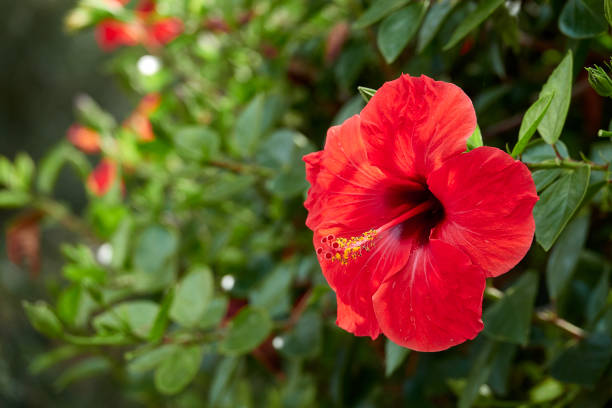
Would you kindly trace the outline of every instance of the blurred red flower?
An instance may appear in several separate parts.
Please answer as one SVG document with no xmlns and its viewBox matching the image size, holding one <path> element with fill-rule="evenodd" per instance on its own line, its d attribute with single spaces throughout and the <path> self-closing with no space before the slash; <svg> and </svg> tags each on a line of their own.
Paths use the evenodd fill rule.
<svg viewBox="0 0 612 408">
<path fill-rule="evenodd" d="M 538 198 L 533 180 L 525 165 L 497 148 L 479 147 L 465 154 L 466 142 L 476 127 L 476 116 L 470 100 L 458 86 L 422 76 L 417 78 L 404 75 L 381 86 L 360 114 L 329 130 L 324 150 L 305 155 L 307 178 L 311 185 L 305 205 L 309 212 L 306 224 L 314 233 L 314 244 L 324 276 L 337 295 L 337 325 L 355 335 L 376 338 L 381 332 L 398 345 L 421 351 L 439 351 L 473 338 L 482 330 L 481 311 L 486 278 L 503 274 L 518 263 L 530 248 L 535 228 L 532 210 Z"/>
<path fill-rule="evenodd" d="M 151 93 L 144 96 L 135 111 L 126 120 L 123 125 L 123 126 L 137 134 L 141 142 L 149 142 L 155 140 L 155 136 L 152 125 L 149 118 L 158 108 L 161 102 L 161 96 L 157 93 Z"/>
<path fill-rule="evenodd" d="M 96 167 L 90 174 L 87 180 L 86 184 L 89 190 L 95 195 L 100 197 L 105 195 L 113 185 L 117 177 L 117 167 L 114 161 L 108 158 L 103 158 Z"/>
<path fill-rule="evenodd" d="M 150 47 L 158 47 L 168 43 L 177 37 L 183 31 L 183 25 L 180 19 L 173 17 L 165 17 L 159 16 L 156 12 L 156 6 L 154 0 L 141 0 L 137 6 L 133 19 L 129 21 L 123 21 L 111 18 L 103 20 L 96 28 L 96 36 L 99 46 L 106 51 L 111 51 L 121 46 L 134 46 L 140 44 Z M 106 0 L 109 1 L 117 1 L 123 5 L 129 2 L 124 0 Z"/>
<path fill-rule="evenodd" d="M 68 129 L 67 136 L 68 140 L 76 147 L 85 153 L 92 154 L 100 152 L 100 134 L 95 130 L 78 124 L 74 124 Z"/>
</svg>

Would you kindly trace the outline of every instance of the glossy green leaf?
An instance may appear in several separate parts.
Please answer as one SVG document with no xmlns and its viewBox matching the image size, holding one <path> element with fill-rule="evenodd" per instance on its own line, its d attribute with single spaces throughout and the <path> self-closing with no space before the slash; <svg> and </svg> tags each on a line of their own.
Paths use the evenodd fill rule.
<svg viewBox="0 0 612 408">
<path fill-rule="evenodd" d="M 410 350 L 406 348 L 400 346 L 387 339 L 385 343 L 385 374 L 387 378 L 392 375 L 399 367 L 405 360 L 410 352 Z"/>
<path fill-rule="evenodd" d="M 226 315 L 229 302 L 228 298 L 224 296 L 219 296 L 212 299 L 208 305 L 207 309 L 199 323 L 199 327 L 203 329 L 209 328 L 214 326 L 220 323 L 224 316 Z"/>
<path fill-rule="evenodd" d="M 152 370 L 156 368 L 165 360 L 169 358 L 177 352 L 179 346 L 172 344 L 166 344 L 151 350 L 141 353 L 134 357 L 129 358 L 127 368 L 130 373 L 141 374 Z"/>
<path fill-rule="evenodd" d="M 156 389 L 161 393 L 165 395 L 173 395 L 178 393 L 190 384 L 198 372 L 203 354 L 203 346 L 185 346 L 176 348 L 174 351 L 161 361 L 155 372 L 154 381 Z"/>
<path fill-rule="evenodd" d="M 409 0 L 375 0 L 372 4 L 360 17 L 354 24 L 354 27 L 358 29 L 364 28 L 375 23 L 393 11 L 403 6 L 409 2 Z"/>
<path fill-rule="evenodd" d="M 34 328 L 41 333 L 53 338 L 60 337 L 63 333 L 63 328 L 61 322 L 45 302 L 39 301 L 35 303 L 24 301 L 23 304 L 28 319 Z"/>
<path fill-rule="evenodd" d="M 452 10 L 459 2 L 454 0 L 443 0 L 435 2 L 430 8 L 425 17 L 418 36 L 417 43 L 417 52 L 420 53 L 429 45 Z"/>
<path fill-rule="evenodd" d="M 605 32 L 608 28 L 608 24 L 604 16 L 604 5 L 602 0 L 568 0 L 565 4 L 559 17 L 559 27 L 562 32 L 569 37 L 579 39 L 593 37 Z"/>
<path fill-rule="evenodd" d="M 486 381 L 490 374 L 492 369 L 492 356 L 494 355 L 495 343 L 488 341 L 481 346 L 474 362 L 469 372 L 467 379 L 467 383 L 460 396 L 457 404 L 458 408 L 470 408 L 476 399 L 481 386 Z"/>
<path fill-rule="evenodd" d="M 291 268 L 286 265 L 280 265 L 270 273 L 266 275 L 263 281 L 251 292 L 249 297 L 251 305 L 267 310 L 272 317 L 278 317 L 288 313 L 291 305 L 291 300 L 289 290 L 293 275 Z"/>
<path fill-rule="evenodd" d="M 536 239 L 541 246 L 547 251 L 551 248 L 573 215 L 579 207 L 585 194 L 589 184 L 590 172 L 590 167 L 585 165 L 576 169 L 565 169 L 557 179 L 546 187 L 539 195 L 540 199 L 536 204 L 533 212 L 536 225 Z"/>
<path fill-rule="evenodd" d="M 465 18 L 455 30 L 447 43 L 444 47 L 446 51 L 460 42 L 467 34 L 473 30 L 483 22 L 499 7 L 504 3 L 504 0 L 484 0 L 478 3 L 478 7 L 470 14 Z"/>
<path fill-rule="evenodd" d="M 161 303 L 157 314 L 152 327 L 149 333 L 149 340 L 152 342 L 157 342 L 161 340 L 165 332 L 169 322 L 170 309 L 173 304 L 175 296 L 175 291 L 172 287 L 166 293 Z"/>
<path fill-rule="evenodd" d="M 404 8 L 391 14 L 383 20 L 378 29 L 377 43 L 378 47 L 386 62 L 389 64 L 396 60 L 408 43 L 416 33 L 428 6 L 428 1 L 421 1 L 410 3 Z"/>
<path fill-rule="evenodd" d="M 279 95 L 257 95 L 240 114 L 236 120 L 234 131 L 234 143 L 233 147 L 240 156 L 245 157 L 252 154 L 267 134 L 281 117 L 286 108 L 284 100 Z"/>
<path fill-rule="evenodd" d="M 556 399 L 564 393 L 565 389 L 563 385 L 558 381 L 552 378 L 546 378 L 545 380 L 536 385 L 530 390 L 529 394 L 529 398 L 531 402 L 538 404 L 542 404 Z"/>
<path fill-rule="evenodd" d="M 569 50 L 566 56 L 552 73 L 543 87 L 540 93 L 540 97 L 547 95 L 553 95 L 552 100 L 548 109 L 537 128 L 543 139 L 549 144 L 555 144 L 561 135 L 569 107 L 571 98 L 573 71 L 573 54 Z"/>
<path fill-rule="evenodd" d="M 518 140 L 512 151 L 512 156 L 516 158 L 516 157 L 520 156 L 527 146 L 532 137 L 551 104 L 554 94 L 547 94 L 541 96 L 534 102 L 526 112 L 523 118 L 519 132 Z"/>
<path fill-rule="evenodd" d="M 595 385 L 603 373 L 612 358 L 612 341 L 608 335 L 603 333 L 596 333 L 562 352 L 553 362 L 551 368 L 551 374 L 557 379 L 564 382 L 580 384 L 590 386 Z"/>
<path fill-rule="evenodd" d="M 229 326 L 227 334 L 223 341 L 220 344 L 220 351 L 229 355 L 238 355 L 250 352 L 261 344 L 267 337 L 272 329 L 272 322 L 269 315 L 266 311 L 248 306 L 242 309 L 232 320 Z"/>
<path fill-rule="evenodd" d="M 586 312 L 587 322 L 593 323 L 605 306 L 610 290 L 610 273 L 611 269 L 609 264 L 605 264 L 598 281 L 588 300 Z"/>
<path fill-rule="evenodd" d="M 0 208 L 9 208 L 22 207 L 27 205 L 31 202 L 32 198 L 28 193 L 23 191 L 17 190 L 5 190 L 0 192 Z"/>
<path fill-rule="evenodd" d="M 177 285 L 173 303 L 170 309 L 170 317 L 176 322 L 185 327 L 193 327 L 197 325 L 203 317 L 212 297 L 214 284 L 212 273 L 208 267 L 198 267 L 187 274 Z"/>
<path fill-rule="evenodd" d="M 152 225 L 147 227 L 137 236 L 134 247 L 133 264 L 136 271 L 133 276 L 134 287 L 139 291 L 146 291 L 164 288 L 174 280 L 175 271 L 174 256 L 178 248 L 178 238 L 174 232 L 160 225 Z"/>
<path fill-rule="evenodd" d="M 521 277 L 517 282 L 506 291 L 504 297 L 488 308 L 484 314 L 483 319 L 485 327 L 483 332 L 488 336 L 497 340 L 524 345 L 528 342 L 535 297 L 538 285 L 538 278 L 536 274 L 532 272 L 528 272 Z"/>
<path fill-rule="evenodd" d="M 558 239 L 550 254 L 546 268 L 546 278 L 548 291 L 550 298 L 554 300 L 558 299 L 570 280 L 578 262 L 579 257 L 586 240 L 589 227 L 589 214 L 584 214 L 573 219 L 567 226 Z"/>
</svg>

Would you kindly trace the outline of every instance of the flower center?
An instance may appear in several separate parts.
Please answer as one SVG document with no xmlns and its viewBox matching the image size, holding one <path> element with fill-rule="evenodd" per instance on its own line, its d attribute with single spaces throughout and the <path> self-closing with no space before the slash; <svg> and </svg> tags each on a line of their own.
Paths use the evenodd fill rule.
<svg viewBox="0 0 612 408">
<path fill-rule="evenodd" d="M 322 260 L 330 262 L 339 262 L 344 265 L 362 256 L 365 252 L 369 252 L 376 244 L 376 238 L 384 232 L 394 228 L 399 232 L 396 236 L 399 240 L 406 239 L 416 240 L 419 245 L 428 241 L 431 230 L 444 218 L 444 210 L 442 205 L 439 201 L 428 189 L 416 192 L 411 192 L 407 195 L 412 199 L 407 203 L 400 204 L 394 209 L 400 215 L 377 228 L 368 230 L 360 235 L 348 237 L 337 237 L 330 235 L 321 238 L 321 244 L 316 251 L 318 257 Z M 418 201 L 413 199 L 418 196 Z"/>
</svg>

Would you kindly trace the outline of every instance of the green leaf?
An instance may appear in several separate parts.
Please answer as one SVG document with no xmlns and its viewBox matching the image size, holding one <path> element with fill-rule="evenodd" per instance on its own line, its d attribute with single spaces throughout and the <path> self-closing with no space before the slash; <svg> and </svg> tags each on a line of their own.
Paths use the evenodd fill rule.
<svg viewBox="0 0 612 408">
<path fill-rule="evenodd" d="M 558 356 L 553 362 L 551 368 L 551 372 L 552 376 L 561 381 L 589 386 L 595 385 L 605 370 L 612 357 L 612 341 L 608 335 L 603 333 L 595 333 L 588 338 L 567 349 Z"/>
<path fill-rule="evenodd" d="M 490 374 L 492 369 L 492 357 L 495 353 L 493 352 L 496 346 L 493 342 L 487 341 L 481 348 L 471 368 L 467 379 L 467 383 L 465 388 L 461 394 L 458 403 L 458 408 L 470 408 L 476 399 L 481 386 L 486 381 Z"/>
<path fill-rule="evenodd" d="M 33 161 L 29 155 L 25 153 L 21 152 L 16 155 L 15 161 L 15 168 L 16 174 L 19 180 L 19 184 L 22 190 L 27 190 L 30 188 L 33 176 L 35 169 L 35 165 Z"/>
<path fill-rule="evenodd" d="M 35 375 L 39 374 L 60 363 L 73 358 L 80 354 L 82 351 L 81 349 L 71 345 L 67 345 L 54 349 L 54 350 L 37 355 L 28 367 L 29 372 Z"/>
<path fill-rule="evenodd" d="M 217 404 L 222 396 L 230 385 L 230 380 L 237 368 L 241 358 L 231 356 L 223 358 L 216 368 L 210 388 L 209 396 L 208 400 L 211 407 L 217 406 Z"/>
<path fill-rule="evenodd" d="M 62 337 L 63 329 L 61 322 L 45 302 L 39 301 L 35 303 L 24 301 L 23 306 L 29 321 L 36 330 L 52 338 Z"/>
<path fill-rule="evenodd" d="M 241 113 L 236 120 L 234 131 L 234 143 L 233 148 L 240 156 L 245 157 L 249 156 L 254 152 L 261 141 L 273 127 L 284 112 L 286 108 L 284 100 L 279 95 L 257 95 Z"/>
<path fill-rule="evenodd" d="M 533 212 L 536 225 L 536 239 L 547 252 L 550 249 L 580 205 L 589 185 L 590 171 L 590 167 L 586 165 L 576 169 L 564 169 L 559 178 L 550 184 L 539 194 L 540 199 L 536 204 Z"/>
<path fill-rule="evenodd" d="M 106 280 L 106 273 L 105 269 L 96 265 L 88 265 L 68 264 L 63 267 L 62 272 L 65 277 L 73 282 L 82 283 L 103 284 Z"/>
<path fill-rule="evenodd" d="M 235 316 L 229 325 L 228 333 L 224 340 L 220 344 L 220 351 L 229 355 L 238 355 L 250 352 L 261 344 L 268 336 L 272 328 L 272 322 L 269 315 L 266 311 L 248 306 L 246 306 Z"/>
<path fill-rule="evenodd" d="M 111 365 L 108 359 L 103 357 L 95 356 L 84 359 L 72 366 L 62 373 L 55 383 L 56 390 L 62 390 L 72 383 L 91 377 L 106 373 L 111 370 Z"/>
<path fill-rule="evenodd" d="M 546 378 L 546 379 L 533 387 L 529 392 L 529 397 L 530 401 L 536 404 L 542 404 L 556 399 L 562 395 L 565 391 L 565 387 L 561 383 L 556 380 L 552 378 Z"/>
<path fill-rule="evenodd" d="M 139 300 L 137 301 L 131 301 L 122 303 L 99 315 L 93 321 L 93 325 L 99 334 L 127 333 L 144 339 L 148 338 L 159 311 L 159 306 L 154 302 L 146 300 Z"/>
<path fill-rule="evenodd" d="M 596 319 L 605 306 L 610 288 L 610 265 L 606 264 L 602 272 L 599 280 L 591 294 L 588 300 L 586 312 L 587 321 L 592 324 Z"/>
<path fill-rule="evenodd" d="M 506 291 L 504 297 L 488 308 L 484 314 L 483 320 L 485 326 L 484 333 L 494 339 L 511 343 L 526 345 L 528 341 L 534 303 L 538 285 L 538 278 L 536 274 L 532 272 L 528 272 L 521 277 L 517 282 Z"/>
<path fill-rule="evenodd" d="M 355 29 L 361 29 L 375 23 L 394 10 L 398 9 L 408 3 L 410 0 L 375 0 L 371 6 L 366 10 L 354 24 Z"/>
<path fill-rule="evenodd" d="M 416 33 L 429 4 L 429 1 L 421 1 L 408 4 L 405 8 L 395 12 L 384 19 L 379 26 L 377 40 L 378 48 L 388 64 L 392 63 L 397 58 L 408 43 Z"/>
<path fill-rule="evenodd" d="M 374 89 L 361 86 L 358 86 L 358 90 L 361 96 L 362 96 L 366 103 L 373 97 L 376 92 L 376 90 Z M 361 110 L 361 109 L 362 108 L 358 109 Z M 355 112 L 358 113 L 358 112 L 359 111 Z"/>
<path fill-rule="evenodd" d="M 459 2 L 452 0 L 442 0 L 434 3 L 430 8 L 423 22 L 417 41 L 417 52 L 420 53 L 428 46 L 440 29 L 446 18 Z"/>
<path fill-rule="evenodd" d="M 218 134 L 209 128 L 201 126 L 185 126 L 178 129 L 174 135 L 173 139 L 178 153 L 185 158 L 192 160 L 207 160 L 217 155 L 220 148 L 220 140 Z"/>
<path fill-rule="evenodd" d="M 612 0 L 604 0 L 604 13 L 609 25 L 612 26 Z"/>
<path fill-rule="evenodd" d="M 173 395 L 178 393 L 191 383 L 199 370 L 200 365 L 204 351 L 202 346 L 191 346 L 187 347 L 179 347 L 170 354 L 160 363 L 155 372 L 154 381 L 156 389 L 161 393 L 165 395 Z"/>
<path fill-rule="evenodd" d="M 410 352 L 410 350 L 406 348 L 400 346 L 387 339 L 385 345 L 385 376 L 390 377 L 396 370 L 405 360 Z"/>
<path fill-rule="evenodd" d="M 134 248 L 133 265 L 136 271 L 133 276 L 135 289 L 141 291 L 146 291 L 164 288 L 174 280 L 175 270 L 174 258 L 178 247 L 178 238 L 174 232 L 160 225 L 152 225 L 145 228 L 137 237 Z"/>
<path fill-rule="evenodd" d="M 572 38 L 581 39 L 593 37 L 605 32 L 608 27 L 604 14 L 604 5 L 602 0 L 568 0 L 563 8 L 559 17 L 559 29 L 567 36 Z"/>
<path fill-rule="evenodd" d="M 200 322 L 204 315 L 212 297 L 214 284 L 212 273 L 208 267 L 197 267 L 187 274 L 177 285 L 173 303 L 170 309 L 170 317 L 179 324 L 185 327 L 195 327 Z"/>
<path fill-rule="evenodd" d="M 22 207 L 28 205 L 31 201 L 31 196 L 26 192 L 18 190 L 2 190 L 0 193 L 0 208 L 9 208 Z"/>
<path fill-rule="evenodd" d="M 323 326 L 319 312 L 312 310 L 307 310 L 301 317 L 293 329 L 283 337 L 284 343 L 280 351 L 284 355 L 291 358 L 311 358 L 316 356 L 320 353 L 322 346 L 322 332 Z"/>
<path fill-rule="evenodd" d="M 540 92 L 540 97 L 547 95 L 553 95 L 551 103 L 546 113 L 537 128 L 539 133 L 546 142 L 551 145 L 556 143 L 561 135 L 569 107 L 571 98 L 573 67 L 573 57 L 571 49 L 550 76 Z"/>
<path fill-rule="evenodd" d="M 175 296 L 175 290 L 172 288 L 170 288 L 165 295 L 160 306 L 156 317 L 152 327 L 149 333 L 149 341 L 154 342 L 154 343 L 160 341 L 162 338 L 168 325 L 170 309 L 173 303 Z"/>
<path fill-rule="evenodd" d="M 173 344 L 166 344 L 138 355 L 138 356 L 129 359 L 127 366 L 127 368 L 130 373 L 139 374 L 150 371 L 158 367 L 160 363 L 173 355 L 180 346 Z"/>
<path fill-rule="evenodd" d="M 289 289 L 293 276 L 292 270 L 286 265 L 280 265 L 266 276 L 260 284 L 250 292 L 249 299 L 251 305 L 267 310 L 272 317 L 278 317 L 288 313 L 291 305 L 291 301 Z"/>
<path fill-rule="evenodd" d="M 46 194 L 51 193 L 59 175 L 60 171 L 65 164 L 71 164 L 77 171 L 79 176 L 84 180 L 91 171 L 91 166 L 85 155 L 72 146 L 66 143 L 63 143 L 54 148 L 44 157 L 39 166 L 37 182 L 37 187 L 40 192 Z"/>
<path fill-rule="evenodd" d="M 484 146 L 483 145 L 483 141 L 481 131 L 478 125 L 477 125 L 472 135 L 468 138 L 467 143 L 467 147 L 468 151 L 472 150 L 476 148 Z"/>
<path fill-rule="evenodd" d="M 83 94 L 76 97 L 75 106 L 76 114 L 80 122 L 90 127 L 100 131 L 111 131 L 116 125 L 114 118 L 103 110 L 89 95 Z"/>
<path fill-rule="evenodd" d="M 443 49 L 447 50 L 451 48 L 461 41 L 469 32 L 473 30 L 479 25 L 499 7 L 504 3 L 504 0 L 484 0 L 479 3 L 477 8 L 460 23 L 453 33 L 450 39 L 444 47 Z"/>
<path fill-rule="evenodd" d="M 576 267 L 581 252 L 586 240 L 589 227 L 589 215 L 585 214 L 577 217 L 569 223 L 558 239 L 550 254 L 547 264 L 546 271 L 547 288 L 551 299 L 557 300 L 569 282 Z"/>
<path fill-rule="evenodd" d="M 209 304 L 207 309 L 202 319 L 200 320 L 199 325 L 200 328 L 205 329 L 218 325 L 226 314 L 229 303 L 228 297 L 223 296 L 219 296 L 212 299 Z"/>
<path fill-rule="evenodd" d="M 530 107 L 526 112 L 523 118 L 519 132 L 518 140 L 512 151 L 512 156 L 515 158 L 521 155 L 525 149 L 550 106 L 553 98 L 553 94 L 547 94 L 545 95 L 541 95 Z"/>
</svg>

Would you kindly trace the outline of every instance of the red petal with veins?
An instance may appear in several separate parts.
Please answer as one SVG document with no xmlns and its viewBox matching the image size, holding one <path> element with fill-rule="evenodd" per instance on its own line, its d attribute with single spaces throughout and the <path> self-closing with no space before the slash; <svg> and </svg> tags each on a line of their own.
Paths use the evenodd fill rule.
<svg viewBox="0 0 612 408">
<path fill-rule="evenodd" d="M 396 80 L 386 83 L 380 88 L 361 112 L 362 128 L 370 162 L 388 174 L 419 180 L 426 178 L 428 174 L 441 166 L 444 161 L 466 150 L 466 142 L 476 127 L 476 118 L 473 106 L 468 96 L 456 85 L 431 79 L 425 76 L 417 77 L 403 75 Z"/>
<path fill-rule="evenodd" d="M 432 237 L 450 244 L 464 252 L 491 277 L 505 273 L 513 267 L 525 256 L 531 245 L 535 229 L 535 225 L 532 210 L 538 199 L 534 182 L 526 166 L 499 149 L 488 147 L 480 147 L 468 153 L 462 154 L 449 160 L 438 170 L 430 175 L 428 179 L 429 188 L 442 204 L 444 208 L 445 218 L 432 232 Z"/>
<path fill-rule="evenodd" d="M 432 239 L 429 243 L 413 251 L 409 261 L 402 271 L 385 281 L 373 296 L 374 310 L 382 331 L 386 336 L 398 345 L 419 351 L 440 351 L 474 338 L 483 328 L 481 317 L 483 295 L 485 287 L 485 274 L 480 268 L 472 264 L 469 258 L 459 250 L 446 243 Z"/>
</svg>

